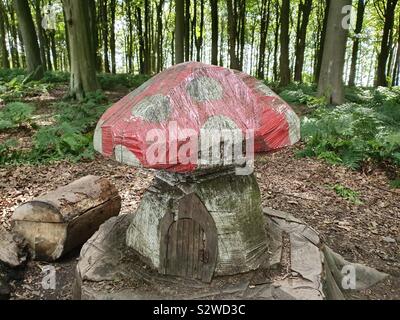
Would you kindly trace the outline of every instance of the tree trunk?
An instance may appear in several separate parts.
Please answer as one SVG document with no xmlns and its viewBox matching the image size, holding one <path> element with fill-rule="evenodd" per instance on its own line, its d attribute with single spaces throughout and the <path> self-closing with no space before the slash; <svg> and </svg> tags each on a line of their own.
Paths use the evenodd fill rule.
<svg viewBox="0 0 400 320">
<path fill-rule="evenodd" d="M 336 0 L 331 2 L 327 27 L 327 31 L 321 68 L 318 87 L 318 96 L 326 98 L 329 103 L 337 105 L 344 103 L 344 95 L 343 72 L 345 60 L 346 46 L 348 34 L 348 28 L 344 28 L 343 23 L 348 12 L 343 13 L 343 8 L 348 5 L 351 9 L 351 0 Z"/>
<path fill-rule="evenodd" d="M 109 0 L 101 0 L 100 3 L 100 14 L 102 25 L 102 30 L 103 50 L 104 70 L 106 73 L 110 73 L 109 51 L 109 42 L 108 17 L 107 12 L 108 8 L 107 1 Z"/>
<path fill-rule="evenodd" d="M 7 49 L 6 38 L 6 14 L 2 5 L 1 3 L 0 5 L 0 58 L 1 56 L 0 64 L 1 62 L 0 67 L 2 68 L 9 69 L 10 67 L 9 54 Z"/>
<path fill-rule="evenodd" d="M 128 73 L 132 73 L 133 71 L 133 30 L 132 9 L 132 5 L 131 1 L 127 1 L 127 17 L 128 25 L 127 46 L 127 51 L 128 69 Z"/>
<path fill-rule="evenodd" d="M 146 54 L 145 42 L 143 32 L 143 28 L 142 17 L 141 8 L 137 6 L 136 10 L 136 14 L 137 34 L 139 42 L 139 46 L 138 59 L 140 72 L 141 74 L 145 74 L 146 73 L 145 60 L 145 52 Z"/>
<path fill-rule="evenodd" d="M 165 0 L 159 0 L 157 7 L 157 73 L 161 71 L 163 68 L 164 63 L 163 50 L 163 40 L 164 42 L 163 33 L 163 19 L 162 21 L 163 8 Z"/>
<path fill-rule="evenodd" d="M 260 79 L 264 79 L 265 61 L 266 41 L 268 33 L 270 18 L 270 10 L 271 0 L 263 0 L 261 4 L 261 17 L 260 34 L 259 57 L 257 72 L 257 77 Z"/>
<path fill-rule="evenodd" d="M 69 93 L 71 97 L 83 100 L 88 93 L 93 92 L 99 89 L 99 85 L 96 76 L 96 69 L 95 62 L 93 58 L 92 37 L 90 33 L 88 1 L 72 0 L 63 0 L 64 9 L 66 17 L 69 40 L 71 63 L 70 89 Z"/>
<path fill-rule="evenodd" d="M 93 58 L 96 62 L 96 71 L 101 72 L 102 68 L 102 61 L 101 54 L 99 51 L 99 38 L 98 23 L 97 25 L 98 20 L 98 16 L 96 12 L 96 5 L 95 0 L 88 0 L 89 12 L 90 27 L 92 38 L 91 36 L 92 42 L 93 54 L 94 54 Z"/>
<path fill-rule="evenodd" d="M 115 29 L 116 9 L 116 0 L 111 0 L 110 6 L 111 22 L 110 44 L 111 56 L 111 72 L 116 75 L 116 46 Z"/>
<path fill-rule="evenodd" d="M 395 14 L 395 10 L 398 0 L 387 0 L 387 4 L 384 16 L 385 20 L 380 52 L 378 58 L 378 63 L 376 85 L 378 86 L 382 86 L 386 87 L 388 84 L 386 71 L 390 48 L 389 44 L 390 40 L 390 33 L 392 29 L 394 24 Z"/>
<path fill-rule="evenodd" d="M 399 86 L 400 84 L 400 20 L 399 18 L 398 34 L 398 38 L 397 51 L 394 69 L 393 74 L 393 86 Z"/>
<path fill-rule="evenodd" d="M 12 67 L 15 68 L 19 68 L 20 66 L 20 59 L 18 49 L 18 34 L 16 25 L 15 14 L 14 6 L 9 4 L 7 9 L 10 15 L 9 28 L 11 34 L 10 41 L 10 48 L 12 60 Z"/>
<path fill-rule="evenodd" d="M 328 24 L 328 20 L 331 1 L 332 0 L 325 0 L 326 2 L 323 26 L 320 39 L 320 47 L 317 54 L 317 60 L 315 74 L 315 82 L 318 83 L 320 74 L 323 56 L 325 43 L 326 35 Z"/>
<path fill-rule="evenodd" d="M 25 52 L 26 56 L 27 68 L 30 74 L 26 80 L 38 80 L 42 78 L 44 73 L 42 62 L 40 56 L 40 50 L 32 16 L 29 5 L 27 0 L 14 0 L 14 4 L 17 15 L 22 38 L 23 38 Z"/>
<path fill-rule="evenodd" d="M 274 81 L 277 81 L 278 77 L 278 59 L 279 39 L 279 33 L 280 9 L 279 0 L 275 0 L 275 14 L 276 18 L 275 23 L 274 45 L 274 62 L 273 69 L 274 77 Z"/>
<path fill-rule="evenodd" d="M 144 64 L 144 74 L 151 74 L 151 47 L 150 42 L 151 44 L 150 37 L 150 15 L 149 0 L 144 0 L 144 32 L 143 36 L 144 44 L 144 54 L 143 58 Z"/>
<path fill-rule="evenodd" d="M 356 27 L 354 31 L 355 35 L 352 52 L 352 59 L 350 73 L 348 86 L 355 86 L 357 71 L 358 55 L 359 51 L 360 39 L 359 35 L 361 34 L 363 27 L 364 18 L 365 10 L 368 0 L 358 0 L 357 18 Z"/>
<path fill-rule="evenodd" d="M 246 9 L 247 1 L 245 0 L 241 0 L 239 1 L 240 5 L 240 39 L 238 39 L 238 43 L 240 43 L 240 53 L 239 51 L 237 55 L 241 58 L 239 58 L 240 66 L 240 70 L 243 70 L 244 58 L 245 37 L 246 31 Z"/>
<path fill-rule="evenodd" d="M 190 0 L 185 0 L 185 4 L 184 5 L 185 9 L 184 26 L 184 47 L 185 57 L 185 61 L 189 61 L 190 59 L 190 40 L 191 36 L 190 27 L 191 23 L 190 22 Z"/>
<path fill-rule="evenodd" d="M 50 45 L 51 54 L 53 62 L 53 68 L 54 70 L 58 70 L 57 52 L 56 47 L 55 30 L 50 30 L 49 33 L 50 40 L 49 47 Z"/>
<path fill-rule="evenodd" d="M 280 64 L 280 86 L 287 86 L 290 82 L 290 69 L 289 64 L 290 66 L 289 55 L 289 34 L 290 12 L 290 0 L 282 0 L 281 14 L 280 23 L 281 27 L 280 42 L 281 47 Z"/>
<path fill-rule="evenodd" d="M 218 65 L 218 45 L 219 33 L 218 35 L 219 29 L 219 23 L 218 4 L 218 0 L 210 0 L 211 11 L 212 27 L 212 44 L 211 63 L 214 65 Z"/>
<path fill-rule="evenodd" d="M 298 26 L 296 46 L 296 53 L 295 72 L 295 76 L 294 80 L 298 82 L 303 82 L 303 76 L 302 78 L 303 71 L 306 43 L 307 29 L 309 22 L 310 15 L 312 10 L 312 0 L 305 0 L 305 2 L 301 1 L 299 7 L 300 8 L 299 13 L 299 18 L 301 13 L 301 22 Z"/>
<path fill-rule="evenodd" d="M 176 7 L 175 22 L 175 62 L 176 64 L 184 62 L 184 56 L 185 50 L 184 52 L 185 32 L 185 19 L 184 0 L 175 0 Z"/>
<path fill-rule="evenodd" d="M 42 18 L 41 9 L 42 5 L 41 0 L 35 0 L 34 4 L 36 25 L 38 32 L 38 36 L 40 51 L 41 60 L 43 65 L 44 70 L 47 70 L 46 55 L 46 47 L 48 46 L 48 42 L 46 44 L 45 31 L 42 26 Z"/>
<path fill-rule="evenodd" d="M 200 19 L 199 34 L 198 38 L 195 33 L 196 41 L 195 40 L 196 45 L 196 49 L 197 53 L 196 57 L 196 61 L 200 62 L 201 60 L 201 51 L 203 43 L 203 39 L 204 21 L 204 0 L 200 0 L 200 7 L 201 5 L 200 14 Z"/>
<path fill-rule="evenodd" d="M 236 47 L 237 41 L 237 15 L 236 10 L 235 10 L 233 1 L 237 2 L 234 0 L 227 0 L 228 23 L 229 46 L 230 66 L 231 70 L 232 69 L 240 70 L 240 63 L 239 59 L 237 55 Z"/>
</svg>

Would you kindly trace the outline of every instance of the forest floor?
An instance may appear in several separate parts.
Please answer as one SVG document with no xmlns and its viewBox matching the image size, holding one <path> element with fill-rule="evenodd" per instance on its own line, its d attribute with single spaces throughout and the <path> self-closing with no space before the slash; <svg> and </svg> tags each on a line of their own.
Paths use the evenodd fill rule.
<svg viewBox="0 0 400 320">
<path fill-rule="evenodd" d="M 301 145 L 271 154 L 258 156 L 256 160 L 256 175 L 261 189 L 264 206 L 287 212 L 305 221 L 318 231 L 325 243 L 349 261 L 364 264 L 391 275 L 386 281 L 368 290 L 348 293 L 349 299 L 400 299 L 400 191 L 391 189 L 384 171 L 377 169 L 360 172 L 353 171 L 343 167 L 330 165 L 325 162 L 313 159 L 300 159 L 295 156 L 295 150 L 303 147 Z M 100 175 L 108 178 L 118 187 L 122 200 L 121 214 L 133 212 L 153 177 L 151 173 L 122 165 L 97 155 L 94 161 L 74 163 L 63 161 L 52 164 L 34 166 L 28 165 L 0 168 L 0 223 L 8 229 L 10 225 L 10 217 L 17 206 L 43 193 L 87 175 Z M 42 279 L 41 268 L 48 264 L 37 262 L 29 262 L 24 278 L 18 281 L 12 281 L 12 299 L 71 299 L 75 267 L 80 250 L 76 250 L 60 261 L 52 264 L 57 270 L 57 290 L 43 290 L 41 283 Z M 44 121 L 52 119 L 51 109 L 48 105 L 62 97 L 65 87 L 58 87 L 44 97 L 38 97 L 31 101 L 37 105 L 37 115 Z M 347 200 L 334 191 L 334 186 L 343 186 L 357 193 L 357 201 Z M 111 101 L 116 101 L 128 91 L 119 90 L 105 93 Z M 19 140 L 26 140 L 28 146 L 30 138 L 28 130 L 15 133 Z M 7 137 L 0 136 L 0 142 Z"/>
</svg>

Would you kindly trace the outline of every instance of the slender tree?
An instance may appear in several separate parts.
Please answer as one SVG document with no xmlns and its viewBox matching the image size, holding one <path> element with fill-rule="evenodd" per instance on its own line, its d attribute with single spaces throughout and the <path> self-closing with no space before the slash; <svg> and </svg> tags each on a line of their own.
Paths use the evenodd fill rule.
<svg viewBox="0 0 400 320">
<path fill-rule="evenodd" d="M 185 52 L 184 48 L 185 36 L 185 11 L 184 0 L 175 0 L 176 11 L 175 16 L 175 61 L 176 63 L 180 63 L 184 62 L 185 57 L 184 56 Z"/>
<path fill-rule="evenodd" d="M 27 68 L 29 73 L 30 73 L 26 80 L 37 80 L 42 78 L 44 74 L 44 70 L 40 55 L 40 49 L 38 44 L 38 40 L 30 8 L 27 0 L 14 0 L 14 5 L 16 13 L 18 18 L 19 26 L 24 45 L 24 51 L 25 49 Z"/>
<path fill-rule="evenodd" d="M 116 0 L 111 0 L 110 5 L 110 17 L 111 21 L 110 34 L 110 41 L 111 61 L 111 72 L 116 75 L 116 41 L 115 30 L 116 10 Z"/>
<path fill-rule="evenodd" d="M 289 47 L 289 36 L 290 14 L 290 0 L 282 0 L 281 12 L 280 27 L 281 25 L 280 40 L 281 51 L 280 60 L 280 86 L 286 86 L 290 83 L 291 79 L 290 72 Z"/>
<path fill-rule="evenodd" d="M 398 34 L 397 51 L 395 63 L 393 73 L 393 86 L 399 86 L 400 84 L 400 15 L 399 17 Z"/>
<path fill-rule="evenodd" d="M 211 11 L 212 29 L 212 46 L 211 63 L 214 65 L 218 65 L 218 50 L 219 30 L 219 23 L 218 4 L 218 0 L 210 0 Z"/>
<path fill-rule="evenodd" d="M 349 25 L 345 24 L 347 23 L 346 18 L 349 19 L 349 13 L 345 12 L 344 8 L 349 8 L 351 11 L 351 0 L 336 0 L 331 2 L 329 12 L 327 32 L 324 46 L 324 50 L 318 87 L 318 95 L 321 97 L 325 97 L 330 104 L 342 104 L 344 101 L 344 95 L 343 72 L 345 60 L 345 56 Z"/>
<path fill-rule="evenodd" d="M 319 47 L 317 51 L 316 57 L 315 78 L 315 82 L 318 83 L 321 69 L 322 62 L 326 39 L 326 35 L 328 26 L 328 22 L 330 6 L 332 0 L 324 0 L 325 4 L 324 16 L 323 20 L 323 24 L 320 37 Z"/>
<path fill-rule="evenodd" d="M 237 54 L 237 47 L 238 29 L 236 5 L 236 0 L 227 0 L 226 3 L 227 3 L 228 23 L 229 48 L 230 64 L 230 68 L 232 69 L 241 70 L 239 58 Z"/>
<path fill-rule="evenodd" d="M 261 14 L 260 35 L 259 56 L 257 73 L 257 77 L 261 79 L 264 79 L 265 65 L 266 40 L 267 39 L 268 31 L 270 22 L 271 0 L 262 0 L 261 3 Z"/>
<path fill-rule="evenodd" d="M 296 41 L 296 52 L 295 71 L 295 75 L 294 80 L 298 82 L 303 82 L 303 70 L 305 55 L 306 44 L 307 30 L 309 22 L 310 15 L 312 10 L 312 0 L 300 0 L 299 9 L 299 13 L 297 30 Z"/>
<path fill-rule="evenodd" d="M 8 51 L 6 41 L 6 13 L 4 10 L 2 3 L 0 3 L 0 59 L 1 57 L 0 63 L 0 67 L 6 69 L 10 68 L 9 54 Z"/>
<path fill-rule="evenodd" d="M 200 22 L 198 36 L 196 34 L 195 37 L 196 48 L 197 54 L 196 59 L 199 63 L 201 60 L 201 53 L 203 42 L 204 21 L 204 0 L 200 0 Z"/>
<path fill-rule="evenodd" d="M 359 50 L 360 42 L 360 37 L 363 27 L 365 11 L 368 0 L 358 0 L 357 16 L 356 27 L 354 31 L 354 36 L 352 54 L 352 59 L 350 71 L 349 81 L 348 85 L 351 86 L 355 86 L 356 77 L 357 73 L 357 67 Z"/>
<path fill-rule="evenodd" d="M 395 16 L 396 11 L 395 11 L 398 1 L 399 0 L 386 0 L 386 6 L 383 13 L 384 21 L 384 27 L 382 39 L 380 52 L 378 58 L 378 65 L 376 75 L 377 73 L 376 84 L 378 86 L 388 86 L 387 73 L 387 66 L 390 50 L 391 45 L 390 44 L 391 39 L 390 35 L 393 28 Z"/>
</svg>

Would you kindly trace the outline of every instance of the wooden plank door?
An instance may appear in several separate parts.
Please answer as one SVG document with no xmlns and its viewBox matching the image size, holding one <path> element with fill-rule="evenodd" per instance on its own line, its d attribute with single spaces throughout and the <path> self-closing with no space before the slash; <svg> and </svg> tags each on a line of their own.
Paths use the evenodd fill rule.
<svg viewBox="0 0 400 320">
<path fill-rule="evenodd" d="M 211 282 L 215 270 L 217 255 L 217 233 L 214 221 L 209 213 L 198 197 L 193 194 L 182 199 L 179 204 L 178 215 L 178 219 L 166 218 L 161 229 L 164 234 L 162 235 L 161 252 L 161 257 L 162 273 L 185 278 L 201 280 L 205 282 Z"/>
</svg>

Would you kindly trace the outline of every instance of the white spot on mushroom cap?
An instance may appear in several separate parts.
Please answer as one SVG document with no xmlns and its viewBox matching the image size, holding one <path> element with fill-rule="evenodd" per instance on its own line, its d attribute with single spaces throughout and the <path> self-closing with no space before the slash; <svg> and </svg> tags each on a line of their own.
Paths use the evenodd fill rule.
<svg viewBox="0 0 400 320">
<path fill-rule="evenodd" d="M 133 107 L 132 111 L 132 115 L 139 118 L 152 123 L 158 123 L 167 121 L 171 115 L 172 111 L 169 98 L 163 95 L 159 94 L 144 98 L 143 100 Z"/>
<path fill-rule="evenodd" d="M 198 77 L 192 80 L 187 86 L 187 91 L 190 97 L 195 101 L 202 102 L 214 100 L 218 100 L 222 99 L 223 95 L 223 90 L 222 86 L 218 80 L 209 77 L 204 76 Z"/>
<path fill-rule="evenodd" d="M 237 125 L 233 120 L 226 116 L 220 115 L 216 116 L 213 116 L 207 119 L 207 120 L 203 126 L 202 129 L 207 130 L 237 130 L 239 129 Z"/>
<path fill-rule="evenodd" d="M 126 147 L 122 145 L 116 145 L 114 149 L 114 153 L 116 161 L 133 166 L 140 167 L 141 163 L 134 153 L 132 152 Z"/>
<path fill-rule="evenodd" d="M 232 165 L 232 144 L 239 142 L 234 140 L 239 138 L 241 143 L 244 136 L 240 136 L 243 132 L 232 119 L 223 115 L 219 115 L 217 116 L 213 116 L 208 119 L 200 130 L 199 148 L 200 162 L 200 166 L 205 167 L 209 167 L 225 165 Z M 228 155 L 224 153 L 228 151 Z"/>
<path fill-rule="evenodd" d="M 94 133 L 93 142 L 94 149 L 98 152 L 101 153 L 103 152 L 102 137 L 102 125 L 103 125 L 105 121 L 104 120 L 100 120 L 97 125 Z"/>
</svg>

